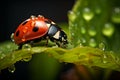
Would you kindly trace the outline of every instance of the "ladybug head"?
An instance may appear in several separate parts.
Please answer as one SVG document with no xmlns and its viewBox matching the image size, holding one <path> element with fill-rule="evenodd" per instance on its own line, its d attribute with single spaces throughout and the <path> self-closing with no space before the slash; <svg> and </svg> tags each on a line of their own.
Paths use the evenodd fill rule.
<svg viewBox="0 0 120 80">
<path fill-rule="evenodd" d="M 64 44 L 68 44 L 67 37 L 66 33 L 64 31 L 60 31 L 59 38 L 63 43 Z"/>
</svg>

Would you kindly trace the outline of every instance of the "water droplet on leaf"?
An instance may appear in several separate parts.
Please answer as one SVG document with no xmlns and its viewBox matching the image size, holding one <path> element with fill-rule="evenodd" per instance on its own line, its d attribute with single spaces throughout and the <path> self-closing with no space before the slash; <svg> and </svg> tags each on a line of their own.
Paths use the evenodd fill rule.
<svg viewBox="0 0 120 80">
<path fill-rule="evenodd" d="M 12 37 L 14 37 L 14 33 L 12 33 L 10 37 L 13 42 L 14 42 L 14 38 Z"/>
<path fill-rule="evenodd" d="M 105 44 L 104 43 L 100 43 L 99 46 L 100 49 L 104 51 L 105 49 Z"/>
<path fill-rule="evenodd" d="M 68 14 L 71 21 L 74 21 L 76 18 L 77 17 L 73 11 L 68 11 Z"/>
<path fill-rule="evenodd" d="M 114 23 L 120 23 L 120 8 L 116 7 L 118 8 L 115 8 L 112 14 L 111 18 Z"/>
<path fill-rule="evenodd" d="M 107 63 L 107 55 L 105 54 L 103 54 L 103 62 L 104 64 Z"/>
<path fill-rule="evenodd" d="M 31 45 L 29 44 L 24 44 L 22 47 L 22 49 L 26 49 L 30 50 L 31 49 Z"/>
<path fill-rule="evenodd" d="M 89 42 L 89 46 L 94 47 L 96 47 L 97 44 L 94 38 L 91 38 Z"/>
<path fill-rule="evenodd" d="M 94 16 L 94 15 L 93 11 L 89 8 L 84 8 L 83 11 L 83 17 L 86 21 L 90 21 Z"/>
<path fill-rule="evenodd" d="M 32 55 L 27 56 L 29 57 L 23 59 L 23 61 L 26 61 L 27 62 L 31 60 L 32 59 Z"/>
<path fill-rule="evenodd" d="M 14 73 L 15 69 L 16 69 L 15 66 L 16 65 L 12 65 L 8 67 L 8 71 L 12 73 Z"/>
<path fill-rule="evenodd" d="M 70 34 L 73 36 L 76 34 L 72 33 Z"/>
<path fill-rule="evenodd" d="M 86 31 L 85 27 L 81 27 L 81 33 L 84 34 L 86 33 Z"/>
<path fill-rule="evenodd" d="M 86 39 L 84 38 L 81 39 L 82 43 L 86 43 Z"/>
<path fill-rule="evenodd" d="M 109 37 L 113 35 L 114 31 L 114 25 L 110 23 L 106 23 L 103 28 L 102 32 L 105 36 Z"/>
<path fill-rule="evenodd" d="M 88 30 L 89 35 L 91 36 L 95 36 L 97 32 L 96 31 L 96 30 L 92 28 Z"/>
</svg>

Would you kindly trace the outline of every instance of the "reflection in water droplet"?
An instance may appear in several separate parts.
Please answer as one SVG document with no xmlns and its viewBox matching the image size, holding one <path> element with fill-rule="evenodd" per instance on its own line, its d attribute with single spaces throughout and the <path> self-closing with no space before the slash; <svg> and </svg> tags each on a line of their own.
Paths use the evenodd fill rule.
<svg viewBox="0 0 120 80">
<path fill-rule="evenodd" d="M 97 32 L 96 31 L 96 30 L 91 28 L 91 29 L 88 30 L 89 35 L 91 36 L 95 36 Z"/>
<path fill-rule="evenodd" d="M 23 61 L 26 61 L 27 62 L 31 60 L 32 59 L 32 55 L 27 56 L 29 57 L 23 59 Z"/>
<path fill-rule="evenodd" d="M 83 17 L 86 21 L 90 21 L 94 16 L 94 14 L 91 10 L 90 8 L 84 8 L 83 13 Z"/>
<path fill-rule="evenodd" d="M 31 49 L 31 45 L 29 44 L 24 44 L 22 47 L 22 49 L 26 49 L 30 50 Z"/>
<path fill-rule="evenodd" d="M 114 31 L 114 25 L 110 23 L 106 23 L 103 28 L 102 32 L 105 36 L 109 37 L 113 35 Z"/>
<path fill-rule="evenodd" d="M 120 8 L 115 8 L 112 14 L 111 18 L 114 23 L 120 23 Z"/>
<path fill-rule="evenodd" d="M 8 67 L 8 71 L 12 73 L 14 73 L 15 69 L 15 65 L 12 65 Z"/>
<path fill-rule="evenodd" d="M 73 11 L 68 11 L 68 14 L 71 21 L 74 21 L 76 18 L 77 17 Z"/>
<path fill-rule="evenodd" d="M 97 44 L 94 38 L 91 38 L 89 42 L 89 46 L 94 47 L 96 47 Z"/>
<path fill-rule="evenodd" d="M 105 49 L 105 44 L 104 43 L 100 43 L 99 46 L 100 49 L 104 51 Z"/>
<path fill-rule="evenodd" d="M 85 27 L 81 27 L 81 33 L 84 34 L 86 33 L 86 31 Z"/>
</svg>

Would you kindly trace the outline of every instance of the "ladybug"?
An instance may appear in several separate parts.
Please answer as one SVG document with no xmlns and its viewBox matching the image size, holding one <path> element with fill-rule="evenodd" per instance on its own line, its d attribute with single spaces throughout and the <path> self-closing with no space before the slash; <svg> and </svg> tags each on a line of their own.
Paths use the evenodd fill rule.
<svg viewBox="0 0 120 80">
<path fill-rule="evenodd" d="M 15 44 L 19 45 L 20 49 L 21 48 L 23 44 L 27 43 L 31 43 L 32 41 L 32 43 L 43 40 L 47 40 L 46 44 L 47 42 L 48 44 L 48 40 L 52 40 L 51 41 L 56 43 L 59 47 L 61 47 L 68 43 L 67 38 L 67 36 L 65 32 L 55 23 L 51 20 L 44 17 L 45 16 L 39 15 L 36 17 L 37 16 L 32 16 L 28 19 L 22 22 L 18 27 L 15 32 L 13 36 L 13 40 L 15 43 Z"/>
</svg>

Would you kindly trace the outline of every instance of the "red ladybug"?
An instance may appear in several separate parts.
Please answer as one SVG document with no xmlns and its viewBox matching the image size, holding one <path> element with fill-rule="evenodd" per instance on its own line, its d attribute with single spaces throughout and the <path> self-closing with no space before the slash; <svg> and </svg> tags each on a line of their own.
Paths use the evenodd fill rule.
<svg viewBox="0 0 120 80">
<path fill-rule="evenodd" d="M 20 46 L 21 46 L 26 43 L 39 41 L 42 40 L 46 39 L 48 43 L 48 39 L 49 39 L 53 42 L 55 42 L 58 46 L 67 44 L 68 43 L 67 38 L 67 36 L 65 32 L 56 24 L 52 21 L 40 15 L 36 16 L 38 17 L 32 16 L 28 19 L 21 23 L 16 30 L 13 36 L 13 39 L 16 44 Z"/>
</svg>

